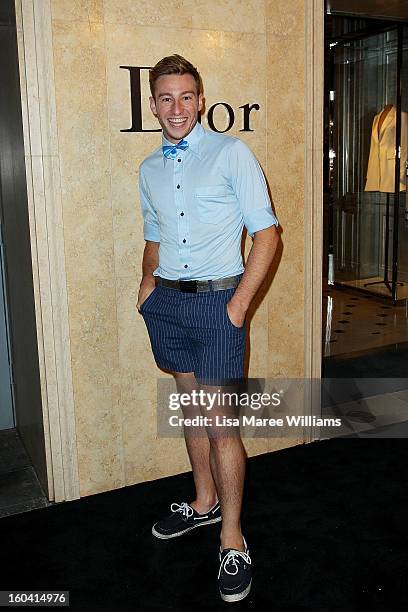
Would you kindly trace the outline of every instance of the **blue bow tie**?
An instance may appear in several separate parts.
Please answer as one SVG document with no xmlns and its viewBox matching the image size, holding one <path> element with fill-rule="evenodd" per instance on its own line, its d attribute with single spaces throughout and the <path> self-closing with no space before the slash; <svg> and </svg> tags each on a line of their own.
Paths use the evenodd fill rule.
<svg viewBox="0 0 408 612">
<path fill-rule="evenodd" d="M 173 145 L 163 145 L 162 150 L 163 148 L 163 153 L 165 157 L 171 159 L 175 159 L 177 155 L 177 151 L 178 149 L 183 150 L 187 149 L 189 145 L 187 141 L 183 139 L 178 143 Z"/>
</svg>

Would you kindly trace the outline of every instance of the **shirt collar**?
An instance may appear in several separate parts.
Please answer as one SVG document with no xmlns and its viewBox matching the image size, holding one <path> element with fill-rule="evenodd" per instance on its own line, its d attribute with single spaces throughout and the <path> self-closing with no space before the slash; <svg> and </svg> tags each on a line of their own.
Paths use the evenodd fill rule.
<svg viewBox="0 0 408 612">
<path fill-rule="evenodd" d="M 198 121 L 197 122 L 192 130 L 184 139 L 188 142 L 189 146 L 187 150 L 189 150 L 199 159 L 201 159 L 201 141 L 204 135 L 204 129 Z M 172 145 L 175 143 L 169 142 L 162 133 L 162 146 L 167 145 Z M 163 154 L 163 161 L 165 167 L 168 160 Z"/>
</svg>

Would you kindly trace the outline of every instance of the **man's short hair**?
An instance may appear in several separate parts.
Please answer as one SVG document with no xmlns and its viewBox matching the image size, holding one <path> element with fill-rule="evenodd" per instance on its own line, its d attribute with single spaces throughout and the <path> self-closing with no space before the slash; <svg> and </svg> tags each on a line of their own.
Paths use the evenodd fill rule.
<svg viewBox="0 0 408 612">
<path fill-rule="evenodd" d="M 201 80 L 200 75 L 196 68 L 187 60 L 183 57 L 177 54 L 176 54 L 162 58 L 149 72 L 149 83 L 152 96 L 155 97 L 155 86 L 157 79 L 161 76 L 166 75 L 177 74 L 181 75 L 186 74 L 191 74 L 194 78 L 196 83 L 197 95 L 199 95 L 201 88 Z"/>
</svg>

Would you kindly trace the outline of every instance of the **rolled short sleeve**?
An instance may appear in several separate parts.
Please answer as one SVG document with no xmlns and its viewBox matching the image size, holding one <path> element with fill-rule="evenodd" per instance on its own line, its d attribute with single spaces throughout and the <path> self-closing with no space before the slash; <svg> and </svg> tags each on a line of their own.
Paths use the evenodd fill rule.
<svg viewBox="0 0 408 612">
<path fill-rule="evenodd" d="M 238 200 L 242 212 L 244 223 L 251 237 L 256 232 L 274 225 L 280 225 L 272 210 L 266 182 L 263 172 L 258 161 L 250 149 L 243 141 L 236 139 L 231 148 L 229 159 L 229 167 L 232 185 Z"/>
<path fill-rule="evenodd" d="M 143 232 L 145 240 L 156 242 L 160 242 L 160 234 L 157 214 L 151 202 L 147 185 L 143 173 L 142 165 L 139 169 L 139 186 L 140 202 L 144 225 Z"/>
</svg>

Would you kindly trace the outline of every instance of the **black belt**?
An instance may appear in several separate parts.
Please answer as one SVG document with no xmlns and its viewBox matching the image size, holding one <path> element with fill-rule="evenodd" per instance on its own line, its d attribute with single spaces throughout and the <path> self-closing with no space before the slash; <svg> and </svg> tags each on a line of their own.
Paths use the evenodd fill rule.
<svg viewBox="0 0 408 612">
<path fill-rule="evenodd" d="M 184 292 L 189 293 L 216 291 L 237 287 L 241 279 L 242 275 L 243 274 L 235 276 L 212 280 L 171 280 L 157 277 L 157 283 L 164 286 Z"/>
</svg>

